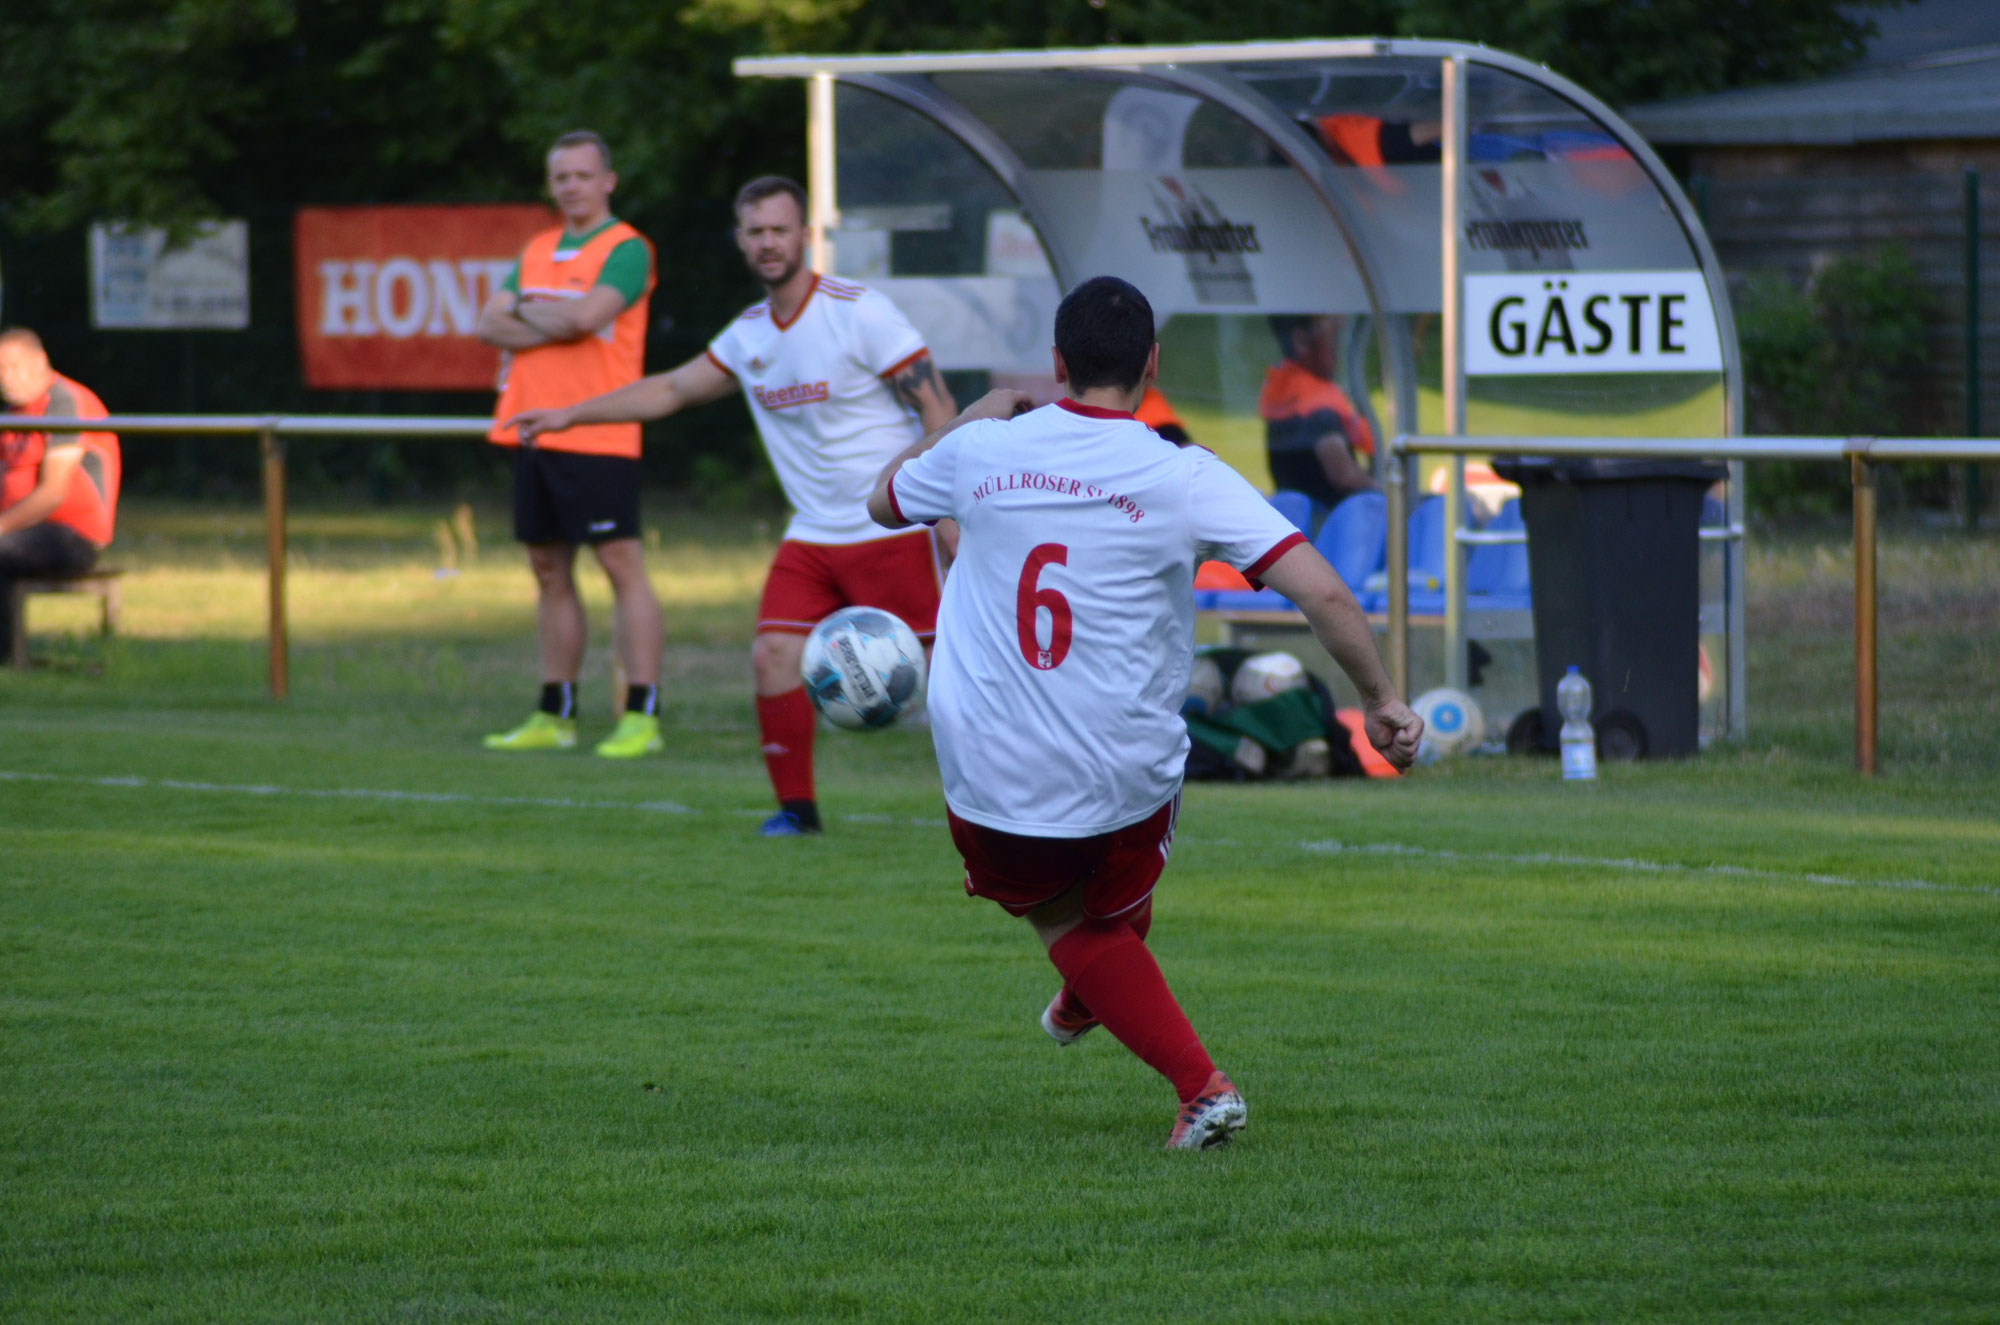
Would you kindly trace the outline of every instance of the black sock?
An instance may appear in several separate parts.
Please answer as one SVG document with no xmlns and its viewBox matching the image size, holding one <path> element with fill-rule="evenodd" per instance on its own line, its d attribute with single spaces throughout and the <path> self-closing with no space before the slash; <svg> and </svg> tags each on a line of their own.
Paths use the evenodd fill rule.
<svg viewBox="0 0 2000 1325">
<path fill-rule="evenodd" d="M 780 802 L 780 809 L 792 815 L 798 822 L 801 828 L 811 832 L 821 831 L 821 823 L 815 800 L 790 800 Z"/>
<path fill-rule="evenodd" d="M 544 682 L 539 707 L 541 711 L 549 713 L 560 718 L 574 718 L 576 710 L 576 682 Z"/>
<path fill-rule="evenodd" d="M 627 712 L 656 716 L 658 711 L 658 685 L 636 685 L 629 685 L 625 707 Z"/>
</svg>

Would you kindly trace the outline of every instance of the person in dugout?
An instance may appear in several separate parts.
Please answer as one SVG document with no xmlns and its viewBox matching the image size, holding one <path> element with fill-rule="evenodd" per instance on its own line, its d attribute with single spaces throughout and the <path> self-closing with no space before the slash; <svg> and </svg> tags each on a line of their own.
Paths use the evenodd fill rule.
<svg viewBox="0 0 2000 1325">
<path fill-rule="evenodd" d="M 1337 373 L 1339 318 L 1327 315 L 1296 316 L 1280 315 L 1269 322 L 1284 358 L 1268 371 L 1257 406 L 1265 425 L 1268 466 L 1275 486 L 1304 493 L 1314 501 L 1320 516 L 1352 494 L 1378 488 L 1359 458 L 1374 454 L 1375 441 L 1372 429 L 1334 380 Z"/>
</svg>

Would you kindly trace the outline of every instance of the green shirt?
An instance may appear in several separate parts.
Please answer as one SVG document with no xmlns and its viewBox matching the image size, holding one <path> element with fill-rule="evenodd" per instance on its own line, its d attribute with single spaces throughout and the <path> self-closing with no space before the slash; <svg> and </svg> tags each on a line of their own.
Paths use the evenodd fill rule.
<svg viewBox="0 0 2000 1325">
<path fill-rule="evenodd" d="M 627 308 L 644 295 L 651 272 L 651 258 L 646 244 L 641 239 L 634 238 L 618 243 L 607 257 L 596 283 L 610 287 L 622 294 Z M 572 234 L 566 230 L 556 245 L 555 253 L 558 257 L 575 252 L 604 230 L 617 223 L 616 217 L 608 217 L 604 223 L 580 234 Z M 503 289 L 519 293 L 519 265 L 518 260 L 503 283 Z"/>
</svg>

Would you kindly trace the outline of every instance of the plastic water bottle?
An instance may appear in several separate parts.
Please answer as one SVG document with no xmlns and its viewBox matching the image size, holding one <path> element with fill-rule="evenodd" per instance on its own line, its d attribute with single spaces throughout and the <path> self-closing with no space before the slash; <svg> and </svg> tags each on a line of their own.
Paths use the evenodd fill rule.
<svg viewBox="0 0 2000 1325">
<path fill-rule="evenodd" d="M 1564 720 L 1560 735 L 1562 777 L 1566 780 L 1592 780 L 1598 775 L 1594 733 L 1589 720 L 1592 700 L 1591 686 L 1577 666 L 1571 665 L 1557 687 L 1557 703 Z"/>
</svg>

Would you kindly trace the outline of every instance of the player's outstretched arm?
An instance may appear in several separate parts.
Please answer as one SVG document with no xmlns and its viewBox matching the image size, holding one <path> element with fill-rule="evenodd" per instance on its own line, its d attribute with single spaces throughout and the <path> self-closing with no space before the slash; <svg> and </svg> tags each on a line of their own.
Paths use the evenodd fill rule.
<svg viewBox="0 0 2000 1325">
<path fill-rule="evenodd" d="M 1320 642 L 1357 687 L 1364 705 L 1366 729 L 1371 743 L 1400 770 L 1412 764 L 1423 729 L 1422 720 L 1399 698 L 1376 649 L 1369 623 L 1349 590 L 1317 550 L 1303 543 L 1290 549 L 1258 577 L 1298 606 Z"/>
<path fill-rule="evenodd" d="M 930 449 L 956 428 L 979 419 L 1008 419 L 1030 408 L 1032 403 L 1025 393 L 1008 389 L 996 389 L 988 393 L 956 416 L 929 431 L 920 439 L 891 459 L 881 472 L 867 502 L 868 513 L 875 522 L 887 528 L 896 529 L 907 527 L 910 522 L 897 517 L 889 495 L 891 482 L 902 466 Z"/>
<path fill-rule="evenodd" d="M 925 353 L 890 378 L 889 385 L 899 401 L 917 414 L 926 433 L 946 427 L 953 421 L 957 410 L 955 401 L 929 354 Z"/>
<path fill-rule="evenodd" d="M 686 408 L 719 399 L 735 390 L 736 380 L 703 354 L 668 372 L 649 376 L 627 386 L 566 407 L 524 411 L 505 422 L 517 428 L 524 442 L 544 432 L 560 432 L 580 424 L 648 421 L 668 416 Z"/>
</svg>

